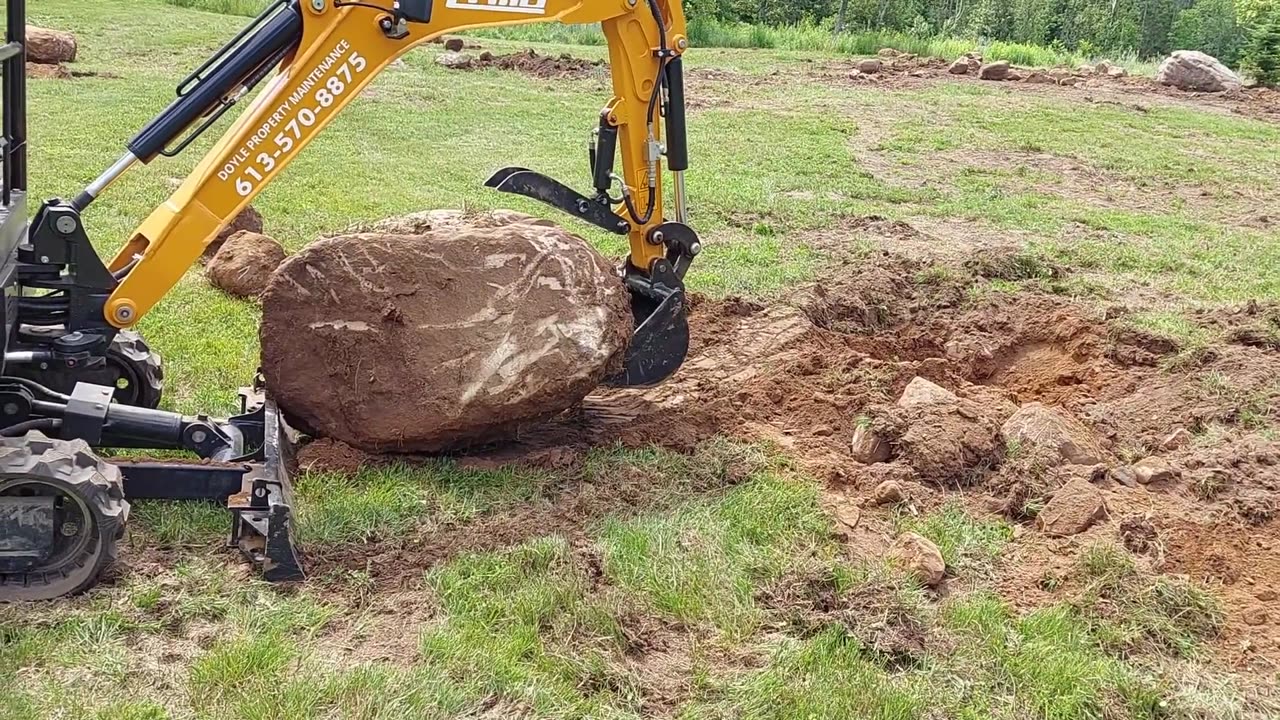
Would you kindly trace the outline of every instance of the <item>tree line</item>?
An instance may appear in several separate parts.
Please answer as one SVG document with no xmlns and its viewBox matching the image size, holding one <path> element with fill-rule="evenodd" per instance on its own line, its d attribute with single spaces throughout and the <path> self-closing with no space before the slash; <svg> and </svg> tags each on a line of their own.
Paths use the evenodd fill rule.
<svg viewBox="0 0 1280 720">
<path fill-rule="evenodd" d="M 707 20 L 773 25 L 817 24 L 830 26 L 833 31 L 894 30 L 921 36 L 953 36 L 1027 43 L 1092 55 L 1107 53 L 1132 53 L 1144 58 L 1157 57 L 1179 49 L 1201 50 L 1235 67 L 1254 53 L 1250 46 L 1280 23 L 1280 0 L 686 0 L 686 9 L 692 21 Z"/>
</svg>

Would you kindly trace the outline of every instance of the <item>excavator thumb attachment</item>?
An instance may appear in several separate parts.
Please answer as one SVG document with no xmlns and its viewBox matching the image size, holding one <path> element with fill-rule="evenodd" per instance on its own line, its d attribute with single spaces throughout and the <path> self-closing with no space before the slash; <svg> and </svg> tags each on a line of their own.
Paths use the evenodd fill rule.
<svg viewBox="0 0 1280 720">
<path fill-rule="evenodd" d="M 630 228 L 630 222 L 612 212 L 607 200 L 591 199 L 560 182 L 541 173 L 523 168 L 511 167 L 498 171 L 484 184 L 499 191 L 528 197 L 545 203 L 612 233 L 626 236 Z"/>
</svg>

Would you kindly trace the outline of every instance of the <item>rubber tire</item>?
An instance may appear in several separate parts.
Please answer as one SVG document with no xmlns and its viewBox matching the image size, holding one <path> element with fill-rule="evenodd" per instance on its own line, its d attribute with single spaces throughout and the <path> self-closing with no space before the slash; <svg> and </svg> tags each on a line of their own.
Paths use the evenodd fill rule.
<svg viewBox="0 0 1280 720">
<path fill-rule="evenodd" d="M 141 376 L 138 380 L 140 385 L 136 388 L 136 400 L 129 404 L 134 406 L 153 409 L 158 407 L 161 401 L 163 392 L 163 368 L 161 356 L 150 349 L 137 331 L 131 330 L 120 330 L 115 337 L 107 353 L 109 361 L 114 358 L 132 363 L 136 367 L 141 368 Z"/>
<path fill-rule="evenodd" d="M 84 441 L 52 439 L 34 431 L 21 438 L 0 438 L 0 482 L 26 478 L 51 484 L 82 499 L 92 515 L 93 547 L 82 555 L 75 565 L 56 574 L 19 572 L 0 574 L 0 602 L 48 600 L 84 591 L 96 584 L 103 570 L 116 561 L 118 553 L 118 541 L 122 537 L 129 512 L 129 504 L 125 501 L 121 473 L 117 467 L 100 459 Z"/>
</svg>

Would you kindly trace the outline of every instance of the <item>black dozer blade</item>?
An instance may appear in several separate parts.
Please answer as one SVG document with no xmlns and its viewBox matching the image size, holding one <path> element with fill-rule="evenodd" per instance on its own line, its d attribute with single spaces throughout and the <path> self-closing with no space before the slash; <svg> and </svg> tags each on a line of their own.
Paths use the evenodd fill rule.
<svg viewBox="0 0 1280 720">
<path fill-rule="evenodd" d="M 305 576 L 293 525 L 293 502 L 289 474 L 294 444 L 292 432 L 273 402 L 264 396 L 260 388 L 241 389 L 242 414 L 229 419 L 223 427 L 236 442 L 225 460 L 215 463 L 152 462 L 117 462 L 124 479 L 124 492 L 128 499 L 206 500 L 225 503 L 233 517 L 229 545 L 238 549 L 260 569 L 265 579 L 275 582 L 303 580 Z"/>
<path fill-rule="evenodd" d="M 630 223 L 624 218 L 614 213 L 608 204 L 587 197 L 560 182 L 540 173 L 523 168 L 510 167 L 498 171 L 486 181 L 485 185 L 503 192 L 519 195 L 540 201 L 612 233 L 624 235 L 630 231 Z"/>
</svg>

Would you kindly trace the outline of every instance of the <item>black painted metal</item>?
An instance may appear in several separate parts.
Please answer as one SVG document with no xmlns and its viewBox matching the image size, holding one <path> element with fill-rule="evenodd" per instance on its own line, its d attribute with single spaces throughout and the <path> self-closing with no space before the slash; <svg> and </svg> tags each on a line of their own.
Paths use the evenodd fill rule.
<svg viewBox="0 0 1280 720">
<path fill-rule="evenodd" d="M 666 150 L 668 168 L 673 171 L 686 171 L 689 166 L 686 121 L 686 108 L 684 79 L 682 59 L 678 57 L 668 61 L 664 68 L 668 97 L 668 106 L 666 112 Z"/>
<path fill-rule="evenodd" d="M 235 89 L 243 85 L 253 85 L 268 73 L 273 65 L 301 40 L 303 16 L 296 0 L 281 9 L 274 5 L 250 25 L 251 32 L 243 32 L 179 87 L 179 95 L 170 105 L 140 131 L 127 145 L 131 153 L 144 162 L 148 162 L 160 154 L 185 131 L 202 119 L 207 118 L 199 129 L 180 144 L 178 150 L 206 128 L 231 105 L 226 98 L 236 96 Z"/>
<path fill-rule="evenodd" d="M 3 157 L 3 204 L 11 206 L 15 190 L 24 192 L 27 188 L 27 104 L 25 54 L 26 0 L 8 0 L 6 11 L 6 49 L 10 51 L 16 45 L 18 51 L 3 60 L 3 135 L 5 142 Z"/>
<path fill-rule="evenodd" d="M 605 384 L 616 387 L 644 387 L 658 384 L 676 372 L 687 356 L 690 338 L 685 291 L 682 283 L 669 262 L 663 258 L 654 261 L 648 277 L 627 264 L 626 284 L 632 293 L 633 312 L 638 324 L 629 346 L 622 371 L 606 379 Z"/>
<path fill-rule="evenodd" d="M 502 192 L 525 196 L 545 203 L 612 233 L 624 235 L 630 231 L 630 222 L 615 214 L 608 205 L 587 197 L 560 182 L 540 173 L 520 168 L 509 168 L 496 172 L 485 184 Z"/>
<path fill-rule="evenodd" d="M 122 472 L 126 497 L 130 499 L 205 500 L 223 502 L 232 495 L 240 491 L 250 466 L 246 464 L 219 465 L 154 461 L 150 462 L 115 462 Z"/>
</svg>

